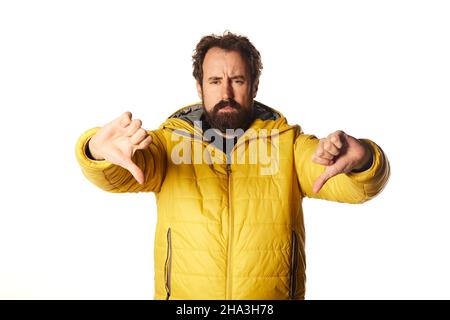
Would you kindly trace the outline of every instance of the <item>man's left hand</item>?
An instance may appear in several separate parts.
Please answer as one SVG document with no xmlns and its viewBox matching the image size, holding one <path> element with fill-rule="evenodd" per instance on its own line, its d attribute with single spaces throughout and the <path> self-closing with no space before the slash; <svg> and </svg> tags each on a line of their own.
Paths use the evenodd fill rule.
<svg viewBox="0 0 450 320">
<path fill-rule="evenodd" d="M 318 177 L 313 186 L 313 192 L 317 193 L 330 178 L 342 173 L 348 173 L 353 170 L 357 170 L 364 167 L 372 158 L 372 154 L 368 146 L 363 142 L 339 130 L 331 134 L 326 138 L 320 139 L 319 144 L 312 158 L 313 162 L 326 166 L 326 170 Z"/>
</svg>

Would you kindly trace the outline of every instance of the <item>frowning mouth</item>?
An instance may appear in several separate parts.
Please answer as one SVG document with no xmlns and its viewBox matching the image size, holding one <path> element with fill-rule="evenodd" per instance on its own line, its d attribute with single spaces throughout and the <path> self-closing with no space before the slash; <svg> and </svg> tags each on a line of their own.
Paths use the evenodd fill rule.
<svg viewBox="0 0 450 320">
<path fill-rule="evenodd" d="M 231 106 L 228 105 L 224 107 L 219 110 L 220 111 L 229 112 L 233 111 L 237 111 L 237 109 Z"/>
</svg>

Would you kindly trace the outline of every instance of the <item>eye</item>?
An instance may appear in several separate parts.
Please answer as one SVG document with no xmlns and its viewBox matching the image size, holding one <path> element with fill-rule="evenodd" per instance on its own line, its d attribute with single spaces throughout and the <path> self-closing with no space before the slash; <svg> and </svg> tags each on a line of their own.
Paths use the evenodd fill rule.
<svg viewBox="0 0 450 320">
<path fill-rule="evenodd" d="M 210 81 L 210 84 L 219 84 L 219 81 L 217 80 L 212 80 L 214 81 Z"/>
</svg>

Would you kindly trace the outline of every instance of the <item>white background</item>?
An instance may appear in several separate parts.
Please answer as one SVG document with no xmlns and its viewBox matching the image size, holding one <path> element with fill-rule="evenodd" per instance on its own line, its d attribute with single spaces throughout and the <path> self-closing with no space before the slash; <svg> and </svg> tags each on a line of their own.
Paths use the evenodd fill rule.
<svg viewBox="0 0 450 320">
<path fill-rule="evenodd" d="M 291 123 L 299 123 L 305 132 L 321 137 L 339 129 L 359 138 L 368 137 L 378 143 L 388 155 L 392 169 L 390 183 L 378 197 L 363 205 L 350 205 L 306 199 L 304 205 L 307 240 L 307 299 L 450 299 L 450 215 L 448 193 L 450 147 L 447 128 L 450 103 L 450 4 L 445 1 L 228 1 L 2 1 L 0 5 L 0 147 L 0 299 L 153 299 L 153 246 L 156 212 L 154 194 L 108 194 L 95 187 L 83 177 L 74 156 L 74 147 L 79 135 L 87 129 L 104 124 L 128 110 L 141 119 L 147 129 L 155 128 L 177 109 L 198 100 L 191 71 L 191 53 L 202 35 L 230 30 L 248 36 L 262 54 L 264 66 L 257 100 L 281 111 Z"/>
</svg>

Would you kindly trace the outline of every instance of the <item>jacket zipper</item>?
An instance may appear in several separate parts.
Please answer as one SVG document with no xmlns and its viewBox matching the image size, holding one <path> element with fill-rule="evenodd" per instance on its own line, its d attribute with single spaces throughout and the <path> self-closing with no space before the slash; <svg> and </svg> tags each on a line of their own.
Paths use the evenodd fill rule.
<svg viewBox="0 0 450 320">
<path fill-rule="evenodd" d="M 227 255 L 226 285 L 225 292 L 225 299 L 231 300 L 232 296 L 232 285 L 231 276 L 232 278 L 231 269 L 231 252 L 233 237 L 233 221 L 231 201 L 232 190 L 231 177 L 232 170 L 231 169 L 231 164 L 227 162 L 226 169 L 228 181 L 228 218 L 229 230 L 228 234 Z M 170 295 L 170 275 L 166 285 L 167 299 L 169 299 Z M 166 265 L 168 260 L 171 265 L 171 253 L 169 258 L 169 252 L 168 255 L 168 259 L 166 259 Z M 186 136 L 180 132 L 173 130 L 171 130 L 175 133 Z M 194 139 L 198 139 L 195 135 L 190 135 L 190 138 Z M 199 139 L 204 145 L 208 145 L 201 139 Z M 168 236 L 168 243 L 169 241 L 170 229 L 169 227 Z M 232 149 L 234 150 L 238 144 L 237 142 Z M 222 149 L 220 151 L 225 154 Z M 170 267 L 169 272 L 170 274 Z"/>
<path fill-rule="evenodd" d="M 290 299 L 294 299 L 295 298 L 297 277 L 298 267 L 298 248 L 296 232 L 292 230 L 292 244 L 291 261 L 291 265 L 290 286 Z"/>
<path fill-rule="evenodd" d="M 167 232 L 167 253 L 166 257 L 164 275 L 165 273 L 165 282 L 166 296 L 166 300 L 169 300 L 171 293 L 171 279 L 172 259 L 172 253 L 171 232 L 171 228 L 169 228 Z"/>
<path fill-rule="evenodd" d="M 229 233 L 228 239 L 227 254 L 227 264 L 226 287 L 226 299 L 231 301 L 232 297 L 231 264 L 231 252 L 233 237 L 233 221 L 232 210 L 231 203 L 232 205 L 231 197 L 232 193 L 231 186 L 232 188 L 231 179 L 231 165 L 228 163 L 226 168 L 228 179 L 228 219 L 229 229 L 228 227 Z"/>
</svg>

